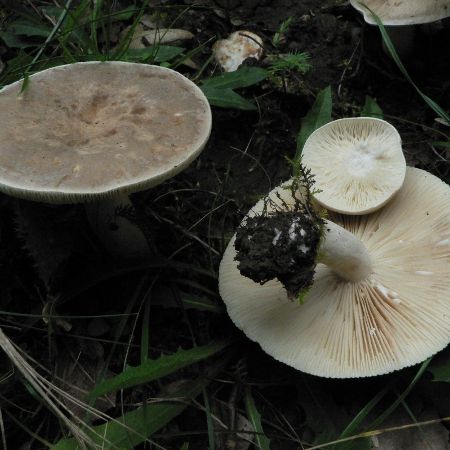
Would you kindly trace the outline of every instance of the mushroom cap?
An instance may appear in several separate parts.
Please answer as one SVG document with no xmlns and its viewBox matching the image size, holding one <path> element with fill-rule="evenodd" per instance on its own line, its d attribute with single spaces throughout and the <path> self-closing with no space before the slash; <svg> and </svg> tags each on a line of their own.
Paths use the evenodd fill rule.
<svg viewBox="0 0 450 450">
<path fill-rule="evenodd" d="M 406 163 L 402 150 L 400 135 L 394 127 L 384 120 L 366 117 L 340 119 L 328 123 L 313 132 L 305 143 L 302 154 L 302 163 L 315 174 L 316 186 L 319 191 L 315 196 L 316 200 L 327 209 L 346 214 L 364 214 L 372 212 L 386 204 L 401 187 L 404 180 L 406 169 Z"/>
<path fill-rule="evenodd" d="M 411 25 L 433 22 L 450 16 L 450 6 L 448 0 L 349 0 L 352 6 L 364 15 L 364 20 L 368 23 L 374 25 L 376 24 L 369 10 L 362 5 L 364 4 L 378 16 L 384 25 L 392 26 Z"/>
<path fill-rule="evenodd" d="M 258 35 L 252 32 L 244 30 L 240 30 L 232 33 L 226 39 L 222 39 L 215 42 L 212 48 L 214 56 L 225 72 L 231 72 L 237 70 L 242 63 L 248 58 L 253 58 L 259 60 L 263 52 L 263 41 Z"/>
<path fill-rule="evenodd" d="M 367 216 L 346 216 L 332 213 L 329 218 L 357 236 L 367 247 L 373 263 L 373 272 L 367 280 L 356 282 L 343 281 L 324 265 L 318 263 L 313 285 L 306 296 L 304 304 L 289 301 L 285 290 L 276 279 L 260 285 L 242 276 L 237 268 L 233 237 L 226 250 L 219 270 L 219 290 L 232 320 L 251 339 L 259 343 L 264 350 L 276 359 L 304 372 L 325 377 L 340 378 L 365 377 L 388 373 L 420 362 L 444 348 L 450 340 L 450 187 L 431 174 L 418 169 L 408 168 L 404 186 L 393 200 L 381 210 Z M 263 210 L 263 201 L 256 204 L 251 213 Z M 279 188 L 271 192 L 271 197 L 276 201 L 275 193 Z M 282 194 L 286 198 L 289 194 L 285 189 Z"/>
<path fill-rule="evenodd" d="M 24 92 L 20 93 L 22 80 L 7 86 L 0 91 L 0 190 L 17 197 L 56 203 L 72 203 L 105 198 L 117 192 L 131 193 L 157 185 L 181 171 L 200 153 L 207 141 L 211 128 L 211 112 L 207 99 L 195 84 L 175 71 L 157 66 L 120 62 L 86 62 L 60 66 L 42 71 L 31 76 Z"/>
</svg>

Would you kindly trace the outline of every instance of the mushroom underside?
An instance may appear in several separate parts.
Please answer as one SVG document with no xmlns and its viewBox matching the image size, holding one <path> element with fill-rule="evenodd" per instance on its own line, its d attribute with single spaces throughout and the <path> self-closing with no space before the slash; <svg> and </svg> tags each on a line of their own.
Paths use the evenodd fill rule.
<svg viewBox="0 0 450 450">
<path fill-rule="evenodd" d="M 320 376 L 338 378 L 363 377 L 383 374 L 415 364 L 444 348 L 450 340 L 450 301 L 450 214 L 450 188 L 437 178 L 421 170 L 408 168 L 404 186 L 388 205 L 373 214 L 364 216 L 345 216 L 331 213 L 329 218 L 351 232 L 365 244 L 373 261 L 373 272 L 367 279 L 359 282 L 344 282 L 326 266 L 319 264 L 316 269 L 315 280 L 302 305 L 288 300 L 285 290 L 277 280 L 260 285 L 242 276 L 237 269 L 233 239 L 229 244 L 220 267 L 219 289 L 232 320 L 251 339 L 259 343 L 264 350 L 278 360 L 305 372 Z M 261 202 L 254 207 L 253 212 L 262 206 Z"/>
<path fill-rule="evenodd" d="M 346 214 L 365 214 L 372 212 L 386 204 L 401 187 L 405 176 L 406 164 L 402 149 L 400 135 L 394 127 L 384 120 L 367 117 L 336 119 L 313 132 L 306 142 L 302 154 L 302 161 L 315 175 L 316 186 L 319 191 L 315 194 L 315 198 L 327 209 Z"/>
</svg>

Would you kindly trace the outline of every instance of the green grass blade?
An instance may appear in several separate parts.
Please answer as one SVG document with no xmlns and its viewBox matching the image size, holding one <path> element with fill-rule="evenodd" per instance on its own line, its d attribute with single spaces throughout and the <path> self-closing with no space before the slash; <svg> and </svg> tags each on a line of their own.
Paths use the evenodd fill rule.
<svg viewBox="0 0 450 450">
<path fill-rule="evenodd" d="M 301 128 L 297 138 L 297 151 L 294 160 L 297 161 L 300 157 L 305 143 L 307 139 L 313 131 L 331 121 L 332 106 L 331 87 L 329 86 L 319 92 L 313 105 L 301 122 Z"/>
<path fill-rule="evenodd" d="M 163 427 L 171 420 L 180 414 L 188 405 L 188 401 L 193 399 L 198 396 L 209 382 L 209 379 L 202 378 L 191 382 L 185 385 L 172 394 L 170 398 L 166 398 L 154 403 L 147 404 L 133 411 L 126 413 L 120 418 L 95 427 L 88 433 L 94 443 L 98 445 L 102 450 L 132 449 L 146 440 L 154 433 Z M 53 448 L 53 450 L 80 450 L 79 444 L 74 438 L 60 440 Z"/>
<path fill-rule="evenodd" d="M 208 443 L 209 445 L 208 450 L 215 450 L 215 437 L 213 421 L 210 404 L 208 396 L 208 393 L 206 389 L 203 389 L 203 396 L 205 408 L 206 417 L 208 434 Z"/>
<path fill-rule="evenodd" d="M 104 21 L 100 18 L 102 14 L 103 0 L 98 0 L 93 3 L 93 7 L 91 25 L 91 30 L 90 36 L 94 51 L 98 53 L 98 47 L 97 30 L 98 24 L 103 28 Z"/>
<path fill-rule="evenodd" d="M 374 20 L 378 26 L 384 42 L 389 53 L 399 69 L 403 75 L 432 110 L 448 123 L 450 124 L 450 115 L 445 112 L 437 103 L 422 92 L 412 79 L 409 74 L 402 62 L 382 22 L 378 16 L 369 8 L 363 3 L 360 4 L 367 9 L 371 14 Z"/>
<path fill-rule="evenodd" d="M 407 387 L 389 407 L 376 419 L 372 422 L 368 428 L 374 429 L 379 427 L 395 410 L 407 396 L 411 391 L 416 384 L 420 379 L 427 368 L 432 359 L 433 358 L 429 358 L 422 363 L 419 369 L 413 379 Z"/>
<path fill-rule="evenodd" d="M 149 350 L 150 332 L 149 326 L 151 302 L 150 299 L 146 299 L 144 307 L 142 322 L 141 338 L 140 355 L 140 363 L 143 364 L 148 361 Z"/>
<path fill-rule="evenodd" d="M 27 88 L 29 84 L 29 78 L 28 74 L 25 73 L 24 76 L 19 93 L 19 95 L 23 94 Z"/>
<path fill-rule="evenodd" d="M 187 366 L 207 358 L 224 349 L 231 342 L 224 340 L 186 350 L 181 349 L 169 356 L 162 356 L 155 360 L 148 360 L 139 366 L 127 368 L 124 372 L 110 379 L 103 381 L 92 390 L 89 395 L 90 399 L 96 398 L 105 394 L 155 380 L 181 369 Z"/>
<path fill-rule="evenodd" d="M 149 0 L 144 0 L 138 13 L 135 17 L 131 25 L 129 30 L 122 40 L 118 44 L 114 53 L 111 58 L 113 60 L 122 60 L 124 53 L 128 50 L 136 29 L 143 15 L 145 10 L 148 6 Z"/>
<path fill-rule="evenodd" d="M 346 438 L 354 434 L 373 409 L 381 400 L 385 396 L 389 389 L 389 386 L 387 386 L 378 393 L 362 408 L 340 435 L 338 439 Z M 355 442 L 339 444 L 332 447 L 331 446 L 331 450 L 349 450 L 353 448 L 356 448 L 355 445 L 362 450 L 363 446 L 370 448 L 370 442 L 368 438 L 364 438 L 366 442 L 363 443 L 361 439 Z"/>
<path fill-rule="evenodd" d="M 29 72 L 33 66 L 39 59 L 43 53 L 47 46 L 53 39 L 56 35 L 64 21 L 69 10 L 72 0 L 68 0 L 65 5 L 64 11 L 61 14 L 51 32 L 47 37 L 44 43 L 40 48 L 36 55 L 31 62 L 27 68 L 24 74 L 24 79 Z M 23 85 L 22 88 L 23 91 Z"/>
<path fill-rule="evenodd" d="M 84 18 L 85 17 L 90 15 L 90 4 L 89 0 L 83 0 L 74 9 L 69 10 L 66 18 L 61 27 L 59 35 L 59 42 L 64 45 L 74 47 L 77 49 L 77 53 L 86 54 L 95 54 L 96 52 L 94 45 L 85 29 L 86 25 Z"/>
<path fill-rule="evenodd" d="M 244 401 L 247 415 L 253 426 L 255 432 L 254 439 L 256 448 L 263 450 L 270 450 L 270 440 L 264 433 L 262 426 L 261 420 L 261 416 L 256 407 L 250 388 L 247 387 L 245 391 L 244 397 Z"/>
<path fill-rule="evenodd" d="M 366 95 L 365 98 L 365 102 L 361 112 L 361 117 L 371 117 L 383 119 L 383 112 L 379 105 L 377 103 L 375 99 L 371 97 Z"/>
</svg>

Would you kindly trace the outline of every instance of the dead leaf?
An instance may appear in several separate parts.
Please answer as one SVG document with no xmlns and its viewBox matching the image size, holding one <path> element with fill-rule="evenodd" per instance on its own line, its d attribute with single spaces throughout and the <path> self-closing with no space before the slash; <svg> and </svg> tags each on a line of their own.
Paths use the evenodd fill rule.
<svg viewBox="0 0 450 450">
<path fill-rule="evenodd" d="M 246 417 L 235 410 L 233 412 L 233 406 L 215 398 L 211 403 L 211 409 L 214 421 L 215 435 L 215 441 L 218 448 L 226 450 L 247 450 L 253 442 L 254 430 L 252 423 Z M 245 433 L 247 431 L 251 433 Z"/>
<path fill-rule="evenodd" d="M 134 30 L 132 38 L 129 47 L 131 49 L 138 49 L 157 44 L 173 44 L 182 41 L 193 39 L 194 38 L 194 34 L 186 30 L 161 28 L 157 29 L 145 29 L 142 24 L 137 24 Z M 122 31 L 120 37 L 121 40 L 125 38 L 131 29 L 131 25 Z"/>
</svg>

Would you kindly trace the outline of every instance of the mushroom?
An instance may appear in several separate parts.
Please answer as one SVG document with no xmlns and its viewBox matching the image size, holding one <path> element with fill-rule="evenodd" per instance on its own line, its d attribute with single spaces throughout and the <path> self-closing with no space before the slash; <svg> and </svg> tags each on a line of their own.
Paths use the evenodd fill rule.
<svg viewBox="0 0 450 450">
<path fill-rule="evenodd" d="M 406 169 L 406 163 L 402 150 L 400 135 L 394 127 L 384 120 L 367 117 L 359 118 L 345 118 L 330 122 L 314 131 L 307 140 L 302 151 L 302 163 L 315 174 L 318 191 L 315 195 L 316 200 L 327 209 L 346 214 L 365 214 L 371 212 L 385 205 L 401 187 L 404 180 Z"/>
<path fill-rule="evenodd" d="M 0 190 L 8 194 L 25 199 L 55 203 L 84 203 L 90 222 L 100 238 L 114 254 L 126 257 L 140 257 L 150 252 L 143 232 L 118 212 L 132 209 L 128 194 L 155 186 L 180 172 L 200 153 L 207 141 L 211 127 L 211 112 L 206 98 L 195 84 L 175 71 L 157 66 L 120 62 L 85 62 L 51 68 L 31 76 L 25 90 L 21 92 L 22 80 L 7 86 L 0 91 Z"/>
<path fill-rule="evenodd" d="M 236 71 L 239 67 L 246 59 L 251 58 L 259 60 L 263 52 L 263 41 L 258 35 L 249 31 L 242 30 L 231 33 L 228 38 L 216 41 L 212 48 L 213 54 L 215 58 L 225 72 L 231 72 Z"/>
<path fill-rule="evenodd" d="M 276 279 L 260 284 L 242 275 L 239 271 L 235 246 L 236 236 L 230 241 L 222 260 L 219 273 L 219 290 L 232 320 L 251 339 L 259 343 L 264 350 L 276 359 L 304 372 L 325 377 L 339 378 L 366 377 L 388 373 L 420 362 L 444 348 L 450 341 L 450 187 L 436 177 L 422 170 L 408 167 L 404 185 L 395 197 L 384 208 L 366 216 L 346 216 L 331 212 L 323 228 L 312 285 L 307 292 L 302 303 L 289 300 L 285 286 Z M 289 190 L 278 187 L 269 196 L 279 209 L 285 204 L 292 208 L 295 198 Z M 268 200 L 260 200 L 244 221 L 264 212 Z M 273 247 L 291 237 L 283 230 L 277 241 L 275 229 Z M 304 234 L 307 240 L 301 245 L 308 246 L 310 234 L 297 229 L 296 236 Z M 298 266 L 299 273 L 310 269 Z M 270 219 L 270 207 L 265 215 Z"/>
<path fill-rule="evenodd" d="M 414 26 L 417 25 L 433 22 L 450 16 L 450 6 L 448 0 L 371 0 L 350 0 L 351 5 L 361 13 L 363 14 L 365 22 L 372 25 L 377 25 L 373 17 L 371 11 L 378 16 L 385 27 L 397 51 L 401 58 L 407 58 L 412 51 L 414 38 Z"/>
</svg>

